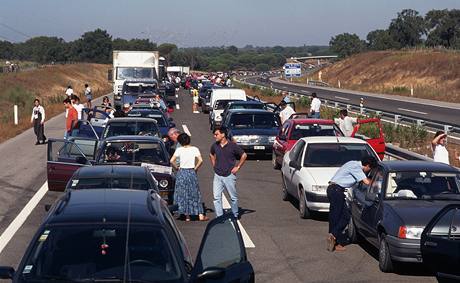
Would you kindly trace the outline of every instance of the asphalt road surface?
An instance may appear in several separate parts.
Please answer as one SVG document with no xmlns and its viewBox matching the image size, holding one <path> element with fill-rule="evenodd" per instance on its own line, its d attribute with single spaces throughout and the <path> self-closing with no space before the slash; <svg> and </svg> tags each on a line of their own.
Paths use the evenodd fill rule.
<svg viewBox="0 0 460 283">
<path fill-rule="evenodd" d="M 316 92 L 319 98 L 331 101 L 335 101 L 346 104 L 358 106 L 362 96 L 364 99 L 364 108 L 376 109 L 385 112 L 398 114 L 416 119 L 435 122 L 444 125 L 451 125 L 456 127 L 460 127 L 460 104 L 450 103 L 393 95 L 386 95 L 376 94 L 321 87 L 315 87 L 285 82 L 273 77 L 271 82 L 274 88 L 304 94 L 308 94 L 312 92 Z M 246 80 L 248 82 L 260 85 L 270 86 L 269 82 L 262 82 L 253 77 Z"/>
<path fill-rule="evenodd" d="M 247 234 L 246 242 L 248 247 L 248 257 L 255 269 L 257 282 L 424 282 L 436 282 L 435 278 L 421 265 L 406 265 L 400 274 L 386 274 L 379 271 L 376 257 L 377 251 L 367 245 L 349 245 L 346 252 L 332 253 L 326 251 L 327 214 L 317 215 L 313 220 L 303 220 L 299 218 L 296 204 L 281 201 L 281 191 L 280 172 L 272 169 L 270 160 L 250 159 L 238 174 L 237 186 L 243 215 L 240 222 Z M 5 230 L 44 183 L 46 179 L 46 145 L 35 146 L 33 131 L 29 130 L 24 133 L 0 145 L 1 162 L 0 167 L 0 216 L 0 248 L 4 238 Z M 206 205 L 212 210 L 212 180 L 213 174 L 208 156 L 213 137 L 209 130 L 207 114 L 192 114 L 190 95 L 181 92 L 178 99 L 179 108 L 172 115 L 178 128 L 190 132 L 193 144 L 199 147 L 205 162 L 199 172 L 200 187 Z M 52 203 L 61 193 L 47 192 L 37 206 L 32 209 L 24 224 L 16 231 L 9 242 L 0 253 L 0 265 L 17 266 L 28 244 L 45 214 L 44 205 Z M 195 221 L 190 222 L 178 221 L 180 228 L 188 242 L 192 254 L 196 254 L 207 223 Z M 64 119 L 62 115 L 47 121 L 45 130 L 48 137 L 62 137 L 64 129 Z M 207 215 L 214 218 L 214 213 L 210 210 Z"/>
</svg>

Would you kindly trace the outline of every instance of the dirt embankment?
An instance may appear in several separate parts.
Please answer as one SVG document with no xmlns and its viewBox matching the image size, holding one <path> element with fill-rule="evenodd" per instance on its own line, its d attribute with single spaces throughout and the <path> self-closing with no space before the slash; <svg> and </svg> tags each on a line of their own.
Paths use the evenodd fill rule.
<svg viewBox="0 0 460 283">
<path fill-rule="evenodd" d="M 86 100 L 84 96 L 84 84 L 87 83 L 91 86 L 93 92 L 93 96 L 99 96 L 111 92 L 111 85 L 107 79 L 107 71 L 110 67 L 109 65 L 97 64 L 84 64 L 60 65 L 46 66 L 33 70 L 15 73 L 0 74 L 0 112 L 0 142 L 12 137 L 31 127 L 30 118 L 34 99 L 39 98 L 45 108 L 47 119 L 64 111 L 62 101 L 66 98 L 65 93 L 67 85 L 71 85 L 76 93 L 81 99 L 84 104 Z M 14 125 L 13 116 L 13 105 L 19 105 L 19 125 Z"/>
<path fill-rule="evenodd" d="M 383 51 L 362 53 L 340 61 L 321 70 L 322 74 L 322 80 L 337 88 L 339 80 L 342 88 L 371 92 L 411 96 L 411 87 L 415 97 L 460 103 L 460 52 L 450 51 L 424 50 L 413 50 L 409 51 Z M 310 79 L 318 80 L 318 76 L 316 72 Z"/>
</svg>

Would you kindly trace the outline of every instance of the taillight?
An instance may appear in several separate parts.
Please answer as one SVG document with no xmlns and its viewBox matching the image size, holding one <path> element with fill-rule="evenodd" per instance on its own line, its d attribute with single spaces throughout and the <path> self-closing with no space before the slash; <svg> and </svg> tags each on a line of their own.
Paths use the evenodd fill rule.
<svg viewBox="0 0 460 283">
<path fill-rule="evenodd" d="M 401 226 L 399 227 L 398 236 L 399 238 L 406 239 L 407 235 L 407 228 L 405 226 Z"/>
</svg>

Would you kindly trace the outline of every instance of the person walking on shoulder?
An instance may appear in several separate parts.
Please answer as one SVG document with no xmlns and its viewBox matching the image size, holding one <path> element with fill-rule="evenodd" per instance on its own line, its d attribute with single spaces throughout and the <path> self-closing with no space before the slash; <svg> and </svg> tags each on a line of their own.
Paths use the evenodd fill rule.
<svg viewBox="0 0 460 283">
<path fill-rule="evenodd" d="M 71 85 L 69 85 L 66 90 L 65 93 L 69 99 L 71 96 L 71 95 L 75 94 L 74 93 L 72 88 Z"/>
<path fill-rule="evenodd" d="M 70 99 L 68 98 L 63 101 L 63 103 L 67 111 L 66 124 L 66 129 L 65 136 L 63 137 L 67 138 L 71 136 L 70 135 L 74 126 L 75 126 L 78 120 L 78 113 L 76 109 L 73 106 Z"/>
<path fill-rule="evenodd" d="M 172 167 L 177 170 L 174 197 L 174 203 L 178 205 L 178 213 L 186 216 L 186 221 L 190 221 L 190 216 L 194 216 L 198 215 L 200 221 L 205 221 L 210 219 L 204 215 L 204 212 L 200 190 L 196 172 L 197 172 L 203 162 L 200 152 L 198 148 L 190 145 L 191 139 L 189 135 L 185 133 L 183 133 L 178 136 L 178 141 L 182 147 L 176 149 L 170 161 Z M 175 162 L 179 158 L 179 165 Z"/>
<path fill-rule="evenodd" d="M 318 99 L 316 93 L 312 93 L 311 95 L 312 99 L 310 108 L 311 118 L 319 119 L 320 117 L 320 112 L 321 102 L 319 98 Z"/>
<path fill-rule="evenodd" d="M 44 133 L 45 109 L 40 104 L 40 100 L 35 98 L 34 102 L 34 106 L 32 111 L 31 122 L 32 123 L 33 123 L 34 128 L 34 132 L 36 136 L 37 140 L 35 144 L 36 145 L 40 144 L 44 144 L 46 140 Z"/>
<path fill-rule="evenodd" d="M 210 152 L 210 159 L 214 169 L 213 190 L 213 195 L 215 211 L 217 217 L 223 215 L 222 198 L 222 194 L 225 188 L 226 189 L 231 199 L 231 209 L 234 216 L 238 218 L 239 209 L 238 204 L 238 197 L 236 187 L 236 175 L 244 163 L 247 157 L 246 153 L 235 143 L 228 140 L 228 132 L 226 128 L 218 128 L 214 130 L 214 137 L 216 142 L 212 144 Z M 238 163 L 235 162 L 239 159 Z"/>
<path fill-rule="evenodd" d="M 92 106 L 92 93 L 91 89 L 88 84 L 85 84 L 85 87 L 84 94 L 87 100 L 87 106 L 90 110 Z"/>
<path fill-rule="evenodd" d="M 449 159 L 449 153 L 446 147 L 447 141 L 447 135 L 445 132 L 441 131 L 437 131 L 435 134 L 434 138 L 431 143 L 432 148 L 433 152 L 433 158 L 435 162 L 441 162 L 446 164 L 450 164 Z"/>
</svg>

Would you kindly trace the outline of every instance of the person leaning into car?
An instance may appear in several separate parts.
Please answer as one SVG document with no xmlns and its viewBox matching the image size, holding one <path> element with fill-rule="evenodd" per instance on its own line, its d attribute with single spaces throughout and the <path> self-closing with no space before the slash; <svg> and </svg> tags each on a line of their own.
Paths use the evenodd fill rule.
<svg viewBox="0 0 460 283">
<path fill-rule="evenodd" d="M 345 189 L 353 186 L 357 183 L 362 182 L 367 185 L 372 181 L 365 175 L 373 168 L 377 167 L 377 160 L 373 157 L 368 156 L 363 158 L 361 161 L 349 161 L 339 168 L 335 175 L 332 178 L 327 189 L 327 196 L 330 202 L 329 217 L 329 234 L 327 240 L 327 247 L 328 251 L 344 251 L 347 238 L 344 231 L 349 221 L 350 213 L 345 202 Z"/>
</svg>

